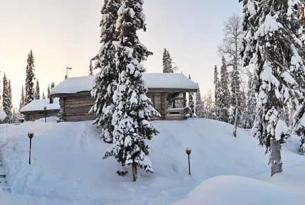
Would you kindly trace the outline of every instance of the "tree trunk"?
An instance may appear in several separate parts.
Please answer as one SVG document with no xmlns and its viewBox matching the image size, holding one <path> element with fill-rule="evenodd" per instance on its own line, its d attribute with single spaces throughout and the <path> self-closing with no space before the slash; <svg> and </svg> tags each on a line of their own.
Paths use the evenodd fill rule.
<svg viewBox="0 0 305 205">
<path fill-rule="evenodd" d="M 132 165 L 132 173 L 133 181 L 135 182 L 137 179 L 137 165 L 138 164 L 134 163 Z"/>
<path fill-rule="evenodd" d="M 268 163 L 271 163 L 271 176 L 275 175 L 275 174 L 283 172 L 282 171 L 281 153 L 281 146 L 280 141 L 274 140 L 272 138 L 271 143 L 271 147 L 270 162 Z"/>
<path fill-rule="evenodd" d="M 236 103 L 235 101 L 236 105 L 235 108 L 235 112 L 234 127 L 233 135 L 236 139 L 237 135 L 237 131 L 238 119 L 238 101 L 237 94 L 235 94 L 235 99 Z"/>
</svg>

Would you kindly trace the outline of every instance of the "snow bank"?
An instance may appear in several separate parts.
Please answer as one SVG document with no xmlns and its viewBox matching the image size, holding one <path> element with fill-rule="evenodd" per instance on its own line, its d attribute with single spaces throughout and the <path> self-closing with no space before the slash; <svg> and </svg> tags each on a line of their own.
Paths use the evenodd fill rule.
<svg viewBox="0 0 305 205">
<path fill-rule="evenodd" d="M 231 176 L 222 176 L 209 179 L 204 182 L 199 186 L 185 199 L 175 203 L 172 205 L 226 205 L 230 204 L 239 205 L 268 205 L 273 204 L 280 205 L 284 205 L 301 204 L 305 199 L 305 194 L 301 191 L 297 192 L 272 184 L 266 182 L 248 178 L 243 177 Z"/>
<path fill-rule="evenodd" d="M 0 143 L 8 173 L 8 182 L 11 187 L 13 199 L 24 199 L 24 204 L 37 205 L 101 205 L 113 204 L 134 205 L 142 204 L 151 205 L 159 204 L 161 205 L 170 204 L 184 197 L 205 180 L 215 176 L 236 175 L 247 177 L 259 176 L 263 182 L 269 180 L 269 168 L 267 164 L 267 159 L 262 148 L 257 145 L 257 141 L 249 136 L 249 131 L 239 130 L 237 139 L 232 136 L 233 126 L 212 120 L 198 119 L 190 119 L 185 121 L 158 121 L 152 122 L 160 132 L 151 143 L 151 158 L 155 172 L 152 176 L 140 171 L 139 181 L 135 183 L 131 182 L 130 176 L 120 177 L 114 172 L 120 168 L 113 159 L 102 160 L 103 155 L 108 146 L 99 140 L 97 131 L 91 122 L 63 123 L 58 123 L 51 121 L 47 123 L 41 121 L 29 122 L 18 125 L 0 125 Z M 287 164 L 299 165 L 305 163 L 304 158 L 288 151 L 283 159 L 285 169 Z M 28 132 L 35 133 L 32 146 L 32 166 L 27 165 L 29 141 L 27 137 Z M 192 148 L 191 160 L 192 176 L 188 176 L 187 159 L 185 148 Z M 0 196 L 0 204 L 2 205 L 2 200 Z"/>
<path fill-rule="evenodd" d="M 60 110 L 59 99 L 54 97 L 52 105 L 51 103 L 50 105 L 50 100 L 48 99 L 34 100 L 28 104 L 23 107 L 20 111 L 21 113 L 25 112 L 42 111 L 43 111 L 46 106 L 47 110 Z"/>
<path fill-rule="evenodd" d="M 195 90 L 199 88 L 198 84 L 187 78 L 184 74 L 174 73 L 144 73 L 143 78 L 145 85 L 150 89 L 156 89 L 160 88 L 167 89 L 188 89 Z M 79 77 L 69 78 L 59 84 L 52 89 L 51 94 L 65 94 L 76 93 L 80 92 L 89 91 L 93 88 L 94 84 L 95 78 L 94 76 L 85 76 Z"/>
</svg>

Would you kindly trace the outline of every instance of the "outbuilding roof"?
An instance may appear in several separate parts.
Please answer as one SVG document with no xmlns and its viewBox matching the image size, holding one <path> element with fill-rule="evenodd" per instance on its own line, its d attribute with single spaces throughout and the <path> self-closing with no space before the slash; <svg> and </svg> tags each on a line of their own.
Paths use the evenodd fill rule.
<svg viewBox="0 0 305 205">
<path fill-rule="evenodd" d="M 50 104 L 50 100 L 48 99 L 34 100 L 26 105 L 22 108 L 21 108 L 20 112 L 23 113 L 27 112 L 44 111 L 45 106 L 47 108 L 45 109 L 49 111 L 52 110 L 60 110 L 59 98 L 54 98 L 52 104 Z"/>
</svg>

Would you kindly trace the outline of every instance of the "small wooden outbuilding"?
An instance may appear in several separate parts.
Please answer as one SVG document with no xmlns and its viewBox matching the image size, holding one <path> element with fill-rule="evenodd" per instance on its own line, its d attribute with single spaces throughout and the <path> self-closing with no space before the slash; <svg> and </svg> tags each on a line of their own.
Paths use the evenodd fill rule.
<svg viewBox="0 0 305 205">
<path fill-rule="evenodd" d="M 159 73 L 144 73 L 143 78 L 144 82 L 148 89 L 148 96 L 151 100 L 156 110 L 158 110 L 161 115 L 161 119 L 166 120 L 179 120 L 187 118 L 188 95 L 196 93 L 199 88 L 198 84 L 189 79 L 183 74 L 173 73 L 169 74 Z M 77 121 L 92 120 L 95 118 L 93 114 L 89 114 L 90 109 L 94 104 L 94 100 L 91 96 L 90 92 L 94 86 L 95 78 L 94 76 L 84 76 L 82 77 L 69 78 L 62 82 L 52 89 L 51 94 L 52 97 L 58 97 L 60 100 L 60 112 L 64 121 Z"/>
<path fill-rule="evenodd" d="M 34 121 L 42 118 L 56 116 L 58 115 L 60 110 L 59 99 L 57 98 L 53 99 L 48 99 L 34 100 L 28 104 L 21 108 L 20 112 L 23 116 L 24 114 L 24 119 L 27 121 Z"/>
</svg>

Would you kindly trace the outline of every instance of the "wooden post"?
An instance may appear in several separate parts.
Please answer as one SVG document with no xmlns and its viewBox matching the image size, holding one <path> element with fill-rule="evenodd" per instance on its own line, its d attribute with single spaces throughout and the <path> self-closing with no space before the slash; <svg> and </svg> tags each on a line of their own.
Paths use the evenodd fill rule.
<svg viewBox="0 0 305 205">
<path fill-rule="evenodd" d="M 135 182 L 137 179 L 137 165 L 138 164 L 134 163 L 132 165 L 132 173 L 133 181 Z"/>
<path fill-rule="evenodd" d="M 188 104 L 186 92 L 183 93 L 184 103 L 184 107 L 188 106 Z"/>
<path fill-rule="evenodd" d="M 281 153 L 281 146 L 280 141 L 272 139 L 271 142 L 271 152 L 270 156 L 271 172 L 271 176 L 275 175 L 275 174 L 283 172 L 282 171 Z"/>
<path fill-rule="evenodd" d="M 44 107 L 44 111 L 45 123 L 47 122 L 47 107 Z"/>
</svg>

